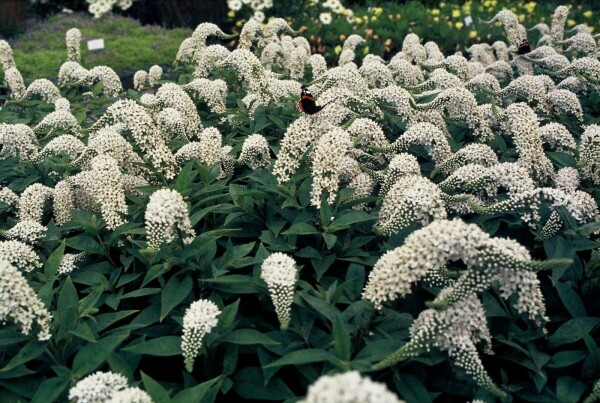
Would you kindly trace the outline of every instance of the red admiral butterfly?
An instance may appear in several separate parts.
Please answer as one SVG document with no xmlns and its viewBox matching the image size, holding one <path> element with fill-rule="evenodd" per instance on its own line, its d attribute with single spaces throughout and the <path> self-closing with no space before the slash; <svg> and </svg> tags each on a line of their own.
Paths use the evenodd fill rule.
<svg viewBox="0 0 600 403">
<path fill-rule="evenodd" d="M 518 49 L 517 53 L 521 55 L 523 55 L 529 53 L 533 50 L 531 45 L 530 44 L 527 39 L 523 39 L 519 45 L 518 44 Z"/>
<path fill-rule="evenodd" d="M 301 88 L 300 100 L 298 104 L 298 109 L 303 112 L 312 115 L 320 111 L 325 107 L 331 103 L 335 101 L 335 99 L 330 101 L 325 104 L 321 106 L 316 105 L 314 97 L 304 84 Z"/>
</svg>

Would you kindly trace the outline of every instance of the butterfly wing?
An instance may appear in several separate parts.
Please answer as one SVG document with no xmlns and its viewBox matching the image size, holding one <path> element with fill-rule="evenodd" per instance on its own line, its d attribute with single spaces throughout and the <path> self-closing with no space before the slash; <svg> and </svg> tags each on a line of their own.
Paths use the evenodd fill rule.
<svg viewBox="0 0 600 403">
<path fill-rule="evenodd" d="M 532 51 L 532 47 L 529 42 L 525 39 L 524 39 L 518 47 L 518 49 L 517 53 L 521 55 L 527 54 L 531 52 Z"/>
<path fill-rule="evenodd" d="M 303 94 L 299 103 L 299 109 L 304 112 L 311 115 L 319 111 L 320 110 L 317 106 L 313 96 L 310 94 Z"/>
</svg>

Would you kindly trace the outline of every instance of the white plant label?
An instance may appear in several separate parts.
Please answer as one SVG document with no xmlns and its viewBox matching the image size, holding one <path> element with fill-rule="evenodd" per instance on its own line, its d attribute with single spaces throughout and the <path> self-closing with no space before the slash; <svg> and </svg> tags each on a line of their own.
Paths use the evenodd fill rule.
<svg viewBox="0 0 600 403">
<path fill-rule="evenodd" d="M 87 41 L 87 46 L 89 51 L 104 49 L 105 47 L 104 39 L 95 39 Z"/>
<path fill-rule="evenodd" d="M 473 22 L 473 19 L 470 15 L 464 18 L 465 25 L 466 27 L 470 26 Z"/>
</svg>

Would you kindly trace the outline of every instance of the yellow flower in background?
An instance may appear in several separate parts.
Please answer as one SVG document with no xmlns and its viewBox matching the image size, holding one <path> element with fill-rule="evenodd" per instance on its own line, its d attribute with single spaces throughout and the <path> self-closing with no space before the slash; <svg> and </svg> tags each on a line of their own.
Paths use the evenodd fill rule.
<svg viewBox="0 0 600 403">
<path fill-rule="evenodd" d="M 519 14 L 518 17 L 519 22 L 524 22 L 526 17 L 525 14 Z"/>
<path fill-rule="evenodd" d="M 473 30 L 469 32 L 469 38 L 473 38 L 472 39 L 477 37 L 477 31 Z"/>
<path fill-rule="evenodd" d="M 472 1 L 468 1 L 462 6 L 462 10 L 465 15 L 470 15 L 471 13 Z"/>
<path fill-rule="evenodd" d="M 431 12 L 432 15 L 436 16 L 440 14 L 440 10 L 436 8 L 434 9 L 432 9 Z"/>
<path fill-rule="evenodd" d="M 567 22 L 566 21 L 568 27 L 571 27 L 576 25 L 576 21 L 572 19 L 568 19 Z"/>
<path fill-rule="evenodd" d="M 434 22 L 438 23 L 439 21 L 439 17 L 434 17 L 433 20 Z"/>
<path fill-rule="evenodd" d="M 447 23 L 450 28 L 454 27 L 453 26 L 453 23 L 450 21 L 447 22 Z"/>
<path fill-rule="evenodd" d="M 235 15 L 235 11 L 231 10 L 227 13 L 227 15 L 228 17 L 233 18 Z"/>
<path fill-rule="evenodd" d="M 372 16 L 371 18 L 371 22 L 376 22 L 378 19 L 378 17 L 376 16 Z"/>
<path fill-rule="evenodd" d="M 464 27 L 464 23 L 460 21 L 458 22 L 456 22 L 455 27 L 458 29 L 462 29 Z"/>
<path fill-rule="evenodd" d="M 443 2 L 440 2 L 439 7 L 441 8 L 443 8 L 447 5 Z"/>
<path fill-rule="evenodd" d="M 393 39 L 389 38 L 385 40 L 384 43 L 385 46 L 391 46 L 392 42 L 392 40 Z"/>
<path fill-rule="evenodd" d="M 396 19 L 400 20 L 401 18 L 401 14 L 399 13 L 396 14 Z"/>
<path fill-rule="evenodd" d="M 239 27 L 243 26 L 244 22 L 243 20 L 238 20 L 235 25 L 238 27 Z"/>
<path fill-rule="evenodd" d="M 369 46 L 365 46 L 363 49 L 363 54 L 366 55 L 369 53 Z"/>
<path fill-rule="evenodd" d="M 537 3 L 533 1 L 532 1 L 525 4 L 524 7 L 528 13 L 533 13 L 537 5 Z"/>
<path fill-rule="evenodd" d="M 342 52 L 342 47 L 341 45 L 337 45 L 334 49 L 335 54 L 338 55 Z"/>
<path fill-rule="evenodd" d="M 383 12 L 383 8 L 381 7 L 377 7 L 374 9 L 374 13 L 376 16 L 380 16 Z"/>
<path fill-rule="evenodd" d="M 362 24 L 363 21 L 361 17 L 357 17 L 356 16 L 355 21 L 357 24 Z"/>
<path fill-rule="evenodd" d="M 595 31 L 595 27 L 591 26 L 589 28 L 590 33 L 593 33 Z"/>
<path fill-rule="evenodd" d="M 452 12 L 452 16 L 453 18 L 457 18 L 460 17 L 461 13 L 460 10 L 456 9 L 455 8 Z"/>
<path fill-rule="evenodd" d="M 592 17 L 593 13 L 591 10 L 589 10 L 583 13 L 584 18 L 585 17 L 588 18 Z"/>
</svg>

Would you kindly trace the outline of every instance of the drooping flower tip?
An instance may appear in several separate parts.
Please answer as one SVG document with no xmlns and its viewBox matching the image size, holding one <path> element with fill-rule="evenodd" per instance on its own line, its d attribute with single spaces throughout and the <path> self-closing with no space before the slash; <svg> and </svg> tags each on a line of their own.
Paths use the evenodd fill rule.
<svg viewBox="0 0 600 403">
<path fill-rule="evenodd" d="M 266 283 L 278 317 L 282 329 L 287 328 L 291 316 L 291 308 L 296 281 L 297 274 L 296 263 L 290 256 L 278 252 L 271 255 L 263 261 L 261 268 L 261 277 Z"/>
<path fill-rule="evenodd" d="M 221 312 L 216 304 L 208 300 L 201 299 L 191 304 L 184 314 L 183 322 L 182 349 L 183 355 L 188 372 L 192 371 L 195 358 L 198 354 L 202 344 L 204 336 L 210 332 L 218 323 L 218 317 Z"/>
</svg>

